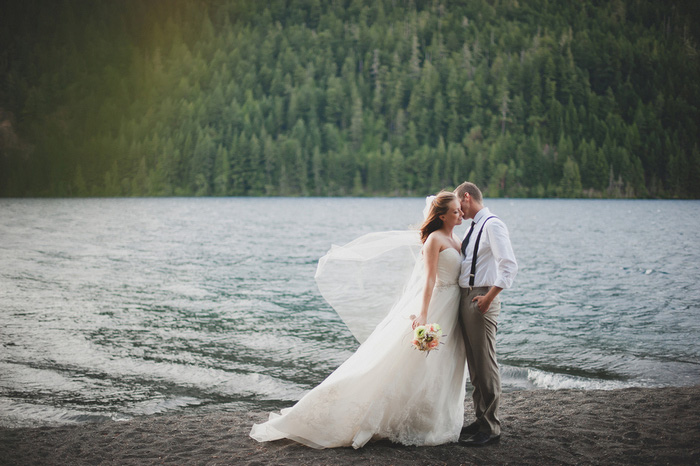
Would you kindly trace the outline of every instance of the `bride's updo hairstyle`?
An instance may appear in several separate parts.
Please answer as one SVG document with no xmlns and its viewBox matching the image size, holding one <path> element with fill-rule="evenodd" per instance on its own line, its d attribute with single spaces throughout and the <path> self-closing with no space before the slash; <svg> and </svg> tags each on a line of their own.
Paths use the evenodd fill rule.
<svg viewBox="0 0 700 466">
<path fill-rule="evenodd" d="M 425 243 L 429 235 L 443 226 L 443 222 L 439 217 L 447 213 L 452 202 L 458 199 L 454 193 L 446 191 L 441 191 L 433 199 L 428 213 L 424 222 L 420 228 L 420 235 L 422 243 Z"/>
</svg>

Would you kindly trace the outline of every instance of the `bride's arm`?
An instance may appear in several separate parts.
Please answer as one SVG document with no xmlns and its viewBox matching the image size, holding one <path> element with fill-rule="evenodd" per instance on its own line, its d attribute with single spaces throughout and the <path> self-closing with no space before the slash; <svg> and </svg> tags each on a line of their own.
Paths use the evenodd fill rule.
<svg viewBox="0 0 700 466">
<path fill-rule="evenodd" d="M 425 325 L 427 321 L 428 308 L 436 281 L 437 271 L 437 267 L 440 249 L 440 243 L 434 235 L 429 236 L 424 245 L 422 253 L 424 257 L 426 274 L 425 280 L 425 285 L 423 293 L 422 305 L 420 314 L 414 320 L 412 326 L 414 328 L 420 325 Z"/>
</svg>

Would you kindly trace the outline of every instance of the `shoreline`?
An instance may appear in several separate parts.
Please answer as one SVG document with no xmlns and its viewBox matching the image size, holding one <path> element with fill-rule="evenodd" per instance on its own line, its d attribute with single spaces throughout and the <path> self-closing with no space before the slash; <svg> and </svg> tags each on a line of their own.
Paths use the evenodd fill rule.
<svg viewBox="0 0 700 466">
<path fill-rule="evenodd" d="M 504 433 L 499 443 L 480 448 L 467 448 L 455 443 L 432 447 L 407 447 L 384 441 L 371 443 L 359 450 L 348 448 L 316 450 L 285 440 L 260 444 L 247 436 L 252 424 L 267 419 L 267 412 L 231 412 L 196 414 L 170 414 L 136 418 L 128 421 L 111 421 L 56 427 L 0 428 L 0 465 L 83 464 L 236 464 L 258 465 L 269 464 L 323 464 L 348 465 L 357 463 L 382 465 L 487 464 L 700 464 L 700 385 L 686 387 L 630 388 L 611 390 L 528 390 L 503 393 L 500 414 Z M 471 399 L 466 399 L 465 422 L 471 422 Z"/>
</svg>

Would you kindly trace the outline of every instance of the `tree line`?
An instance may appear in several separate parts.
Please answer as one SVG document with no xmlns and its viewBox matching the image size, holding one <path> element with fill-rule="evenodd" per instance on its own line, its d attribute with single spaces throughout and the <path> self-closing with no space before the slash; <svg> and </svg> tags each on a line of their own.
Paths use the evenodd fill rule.
<svg viewBox="0 0 700 466">
<path fill-rule="evenodd" d="M 472 179 L 491 197 L 557 197 L 700 198 L 699 96 L 698 10 L 692 1 L 616 0 L 611 1 L 519 0 L 488 1 L 306 0 L 235 1 L 197 0 L 96 2 L 87 0 L 31 1 L 3 5 L 0 38 L 7 47 L 0 54 L 0 196 L 309 196 L 422 195 Z"/>
</svg>

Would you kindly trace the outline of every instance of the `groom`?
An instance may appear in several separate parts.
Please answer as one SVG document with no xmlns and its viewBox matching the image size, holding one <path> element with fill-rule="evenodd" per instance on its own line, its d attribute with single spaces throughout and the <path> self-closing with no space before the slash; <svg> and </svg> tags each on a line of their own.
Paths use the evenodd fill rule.
<svg viewBox="0 0 700 466">
<path fill-rule="evenodd" d="M 500 422 L 497 416 L 501 391 L 500 376 L 495 347 L 498 318 L 501 306 L 498 295 L 502 290 L 510 287 L 518 270 L 506 225 L 483 205 L 482 193 L 477 186 L 465 181 L 454 190 L 460 202 L 464 219 L 472 219 L 471 227 L 463 240 L 461 248 L 463 255 L 459 284 L 461 289 L 460 318 L 465 344 L 470 379 L 473 386 L 473 398 L 476 420 L 461 431 L 469 437 L 461 443 L 471 446 L 481 446 L 500 440 Z"/>
</svg>

